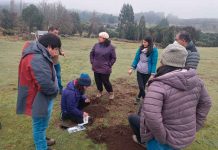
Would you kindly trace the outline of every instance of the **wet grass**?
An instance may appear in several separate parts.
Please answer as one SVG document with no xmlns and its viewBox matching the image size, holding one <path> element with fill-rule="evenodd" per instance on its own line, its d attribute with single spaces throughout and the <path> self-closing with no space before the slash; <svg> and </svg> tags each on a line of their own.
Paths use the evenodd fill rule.
<svg viewBox="0 0 218 150">
<path fill-rule="evenodd" d="M 31 118 L 24 116 L 18 116 L 15 114 L 17 91 L 17 71 L 22 48 L 24 41 L 7 41 L 0 38 L 0 69 L 1 67 L 0 76 L 0 121 L 2 125 L 2 129 L 0 129 L 0 150 L 33 150 L 34 148 L 32 137 Z M 218 98 L 218 72 L 217 68 L 218 64 L 218 48 L 200 48 L 201 60 L 198 71 L 200 75 L 205 82 L 210 95 L 213 100 L 213 106 L 211 110 L 205 126 L 197 135 L 196 141 L 192 145 L 187 148 L 187 150 L 214 150 L 218 149 L 218 119 L 218 102 L 216 101 Z M 61 58 L 63 85 L 65 86 L 67 82 L 78 77 L 80 73 L 85 72 L 89 73 L 93 79 L 93 75 L 89 61 L 89 53 L 96 40 L 97 39 L 73 38 L 62 39 L 63 44 L 63 48 L 66 52 L 66 56 Z M 53 147 L 58 150 L 97 150 L 106 149 L 105 144 L 99 145 L 95 144 L 90 140 L 86 138 L 86 134 L 84 132 L 69 135 L 66 131 L 59 129 L 57 123 L 59 119 L 60 107 L 60 96 L 56 98 L 52 117 L 48 131 L 48 136 L 55 138 L 58 143 Z M 118 42 L 114 41 L 113 43 L 116 47 L 117 56 L 118 58 L 113 70 L 111 77 L 114 81 L 119 78 L 124 78 L 134 84 L 136 82 L 134 74 L 130 77 L 126 75 L 137 48 L 139 44 L 135 43 Z M 119 113 L 115 112 L 111 112 L 107 116 L 120 117 Z M 101 123 L 108 125 L 111 123 L 105 117 Z M 89 93 L 94 94 L 95 90 L 91 89 Z"/>
</svg>

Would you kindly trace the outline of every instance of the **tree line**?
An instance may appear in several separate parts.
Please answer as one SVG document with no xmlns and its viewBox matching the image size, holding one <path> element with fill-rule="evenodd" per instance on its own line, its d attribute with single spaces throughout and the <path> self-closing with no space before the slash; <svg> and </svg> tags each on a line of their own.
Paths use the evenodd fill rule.
<svg viewBox="0 0 218 150">
<path fill-rule="evenodd" d="M 188 31 L 191 35 L 195 43 L 200 46 L 218 46 L 218 33 L 204 33 L 198 30 L 193 27 L 188 27 L 170 26 L 169 22 L 167 17 L 163 17 L 164 14 L 161 13 L 157 14 L 151 12 L 145 13 L 141 13 L 141 16 L 135 14 L 133 8 L 130 4 L 124 4 L 121 9 L 119 16 L 115 16 L 107 14 L 100 14 L 96 12 L 91 13 L 78 11 L 68 10 L 63 6 L 61 2 L 49 3 L 45 1 L 41 1 L 37 6 L 32 4 L 23 9 L 21 14 L 19 17 L 17 14 L 6 9 L 2 9 L 0 12 L 0 25 L 4 35 L 10 35 L 24 33 L 29 33 L 33 32 L 37 30 L 47 30 L 49 26 L 54 26 L 59 28 L 62 34 L 73 35 L 77 34 L 81 36 L 89 37 L 93 37 L 97 36 L 99 32 L 103 31 L 107 31 L 111 37 L 138 41 L 143 39 L 147 35 L 151 35 L 156 43 L 160 46 L 164 47 L 170 43 L 174 41 L 175 36 L 179 31 L 184 30 Z M 153 26 L 150 25 L 152 20 L 154 24 Z M 153 14 L 153 18 L 150 16 Z"/>
</svg>

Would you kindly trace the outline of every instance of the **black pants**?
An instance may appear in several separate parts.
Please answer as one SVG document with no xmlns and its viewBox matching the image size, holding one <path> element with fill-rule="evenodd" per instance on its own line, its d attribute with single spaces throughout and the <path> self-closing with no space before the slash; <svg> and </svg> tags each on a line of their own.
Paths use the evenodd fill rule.
<svg viewBox="0 0 218 150">
<path fill-rule="evenodd" d="M 151 75 L 149 74 L 143 74 L 137 71 L 137 80 L 139 88 L 139 91 L 138 98 L 142 98 L 140 97 L 144 98 L 145 96 L 145 86 L 149 79 Z"/>
<path fill-rule="evenodd" d="M 83 117 L 81 117 L 75 116 L 71 114 L 62 113 L 62 117 L 61 115 L 63 121 L 64 120 L 70 120 L 78 124 L 83 123 Z M 89 105 L 89 103 L 87 103 L 80 101 L 78 108 L 80 110 L 81 110 Z"/>
<path fill-rule="evenodd" d="M 130 126 L 132 129 L 137 138 L 138 142 L 142 143 L 141 142 L 140 131 L 140 119 L 139 115 L 133 114 L 131 115 L 129 115 L 128 119 Z"/>
<path fill-rule="evenodd" d="M 113 89 L 111 83 L 109 79 L 110 78 L 110 74 L 103 74 L 94 72 L 95 81 L 97 86 L 97 88 L 101 93 L 103 90 L 103 84 L 107 92 L 113 92 Z"/>
</svg>

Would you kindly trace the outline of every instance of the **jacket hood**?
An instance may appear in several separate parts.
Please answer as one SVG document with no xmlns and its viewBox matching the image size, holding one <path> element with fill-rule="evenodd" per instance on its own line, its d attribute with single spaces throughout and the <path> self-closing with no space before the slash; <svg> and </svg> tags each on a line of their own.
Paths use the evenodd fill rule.
<svg viewBox="0 0 218 150">
<path fill-rule="evenodd" d="M 25 48 L 24 48 L 22 53 L 22 57 L 24 57 L 30 54 L 41 54 L 45 57 L 50 61 L 52 61 L 51 58 L 51 56 L 45 47 L 37 41 L 30 41 L 26 43 L 25 44 Z"/>
<path fill-rule="evenodd" d="M 72 81 L 68 83 L 66 87 L 66 89 L 71 90 L 75 90 L 75 88 L 74 81 Z"/>
<path fill-rule="evenodd" d="M 192 52 L 197 52 L 197 50 L 193 42 L 194 41 L 190 41 L 186 48 L 186 49 L 191 51 Z"/>
<path fill-rule="evenodd" d="M 190 70 L 182 69 L 184 70 L 177 70 L 166 74 L 161 76 L 154 79 L 154 81 L 160 81 L 174 88 L 185 91 L 188 90 L 190 90 L 197 86 L 198 82 L 199 84 L 199 79 L 196 73 L 196 70 L 192 69 L 188 69 Z"/>
</svg>

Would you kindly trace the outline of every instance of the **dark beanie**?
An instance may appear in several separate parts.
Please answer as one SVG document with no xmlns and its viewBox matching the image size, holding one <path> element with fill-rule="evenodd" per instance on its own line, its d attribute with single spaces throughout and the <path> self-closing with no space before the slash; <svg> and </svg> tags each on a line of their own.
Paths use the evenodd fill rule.
<svg viewBox="0 0 218 150">
<path fill-rule="evenodd" d="M 91 79 L 88 74 L 84 73 L 83 72 L 80 76 L 80 78 L 78 80 L 78 84 L 82 86 L 90 86 L 91 84 Z"/>
</svg>

